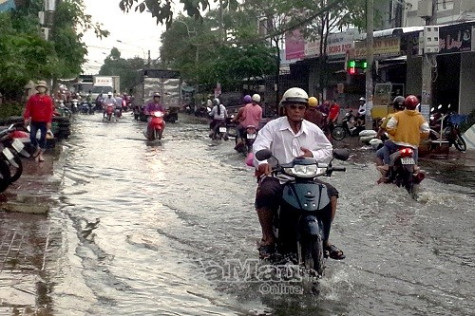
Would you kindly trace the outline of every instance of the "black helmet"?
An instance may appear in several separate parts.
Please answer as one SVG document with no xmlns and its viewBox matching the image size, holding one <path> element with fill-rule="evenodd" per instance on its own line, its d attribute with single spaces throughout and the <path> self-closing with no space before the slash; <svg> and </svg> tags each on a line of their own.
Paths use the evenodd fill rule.
<svg viewBox="0 0 475 316">
<path fill-rule="evenodd" d="M 402 96 L 399 96 L 395 97 L 392 103 L 394 109 L 397 110 L 403 110 L 404 108 L 404 104 L 405 98 Z"/>
</svg>

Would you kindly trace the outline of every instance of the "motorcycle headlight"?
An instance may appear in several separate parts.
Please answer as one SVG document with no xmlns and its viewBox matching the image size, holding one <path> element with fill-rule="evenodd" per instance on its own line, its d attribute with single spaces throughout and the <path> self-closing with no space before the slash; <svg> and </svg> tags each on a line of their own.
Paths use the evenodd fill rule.
<svg viewBox="0 0 475 316">
<path fill-rule="evenodd" d="M 322 168 L 318 168 L 317 165 L 296 165 L 291 168 L 284 168 L 284 172 L 289 175 L 302 178 L 312 178 L 317 176 L 318 174 L 323 173 L 323 169 Z"/>
<path fill-rule="evenodd" d="M 159 111 L 157 111 L 152 114 L 156 117 L 163 117 L 163 113 Z"/>
</svg>

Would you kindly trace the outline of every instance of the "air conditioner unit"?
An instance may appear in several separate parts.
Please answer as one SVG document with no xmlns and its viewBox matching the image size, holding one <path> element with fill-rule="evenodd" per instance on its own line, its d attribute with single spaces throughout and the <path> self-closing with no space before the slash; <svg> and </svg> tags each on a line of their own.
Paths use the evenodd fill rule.
<svg viewBox="0 0 475 316">
<path fill-rule="evenodd" d="M 41 27 L 40 30 L 40 35 L 43 39 L 48 40 L 49 38 L 50 28 L 46 27 Z"/>
<path fill-rule="evenodd" d="M 423 18 L 427 18 L 432 16 L 433 14 L 433 5 L 431 0 L 422 0 L 418 2 L 418 5 L 417 16 Z"/>
<path fill-rule="evenodd" d="M 39 23 L 42 25 L 44 25 L 45 21 L 45 12 L 43 11 L 39 11 L 38 13 Z"/>
</svg>

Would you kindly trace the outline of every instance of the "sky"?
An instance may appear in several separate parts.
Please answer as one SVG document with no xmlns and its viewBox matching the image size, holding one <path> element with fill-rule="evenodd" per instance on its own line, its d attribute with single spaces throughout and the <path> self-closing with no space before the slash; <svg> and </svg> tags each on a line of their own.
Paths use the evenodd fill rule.
<svg viewBox="0 0 475 316">
<path fill-rule="evenodd" d="M 150 51 L 151 60 L 159 58 L 160 38 L 161 34 L 165 31 L 165 27 L 161 25 L 157 25 L 155 20 L 149 12 L 139 13 L 134 11 L 127 13 L 122 12 L 119 7 L 119 0 L 83 0 L 85 7 L 85 12 L 91 15 L 93 23 L 100 22 L 104 25 L 102 28 L 107 30 L 111 33 L 107 38 L 99 39 L 96 37 L 93 31 L 88 31 L 83 38 L 88 50 L 87 61 L 83 66 L 84 74 L 97 74 L 104 60 L 109 54 L 112 48 L 115 47 L 121 52 L 121 57 L 126 59 L 136 57 L 147 59 L 149 49 Z"/>
</svg>

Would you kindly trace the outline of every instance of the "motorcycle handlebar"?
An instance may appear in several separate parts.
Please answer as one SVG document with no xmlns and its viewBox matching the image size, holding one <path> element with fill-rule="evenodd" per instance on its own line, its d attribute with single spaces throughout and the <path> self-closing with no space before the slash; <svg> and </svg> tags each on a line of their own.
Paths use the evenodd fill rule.
<svg viewBox="0 0 475 316">
<path fill-rule="evenodd" d="M 332 167 L 332 171 L 342 172 L 346 172 L 346 167 Z"/>
</svg>

